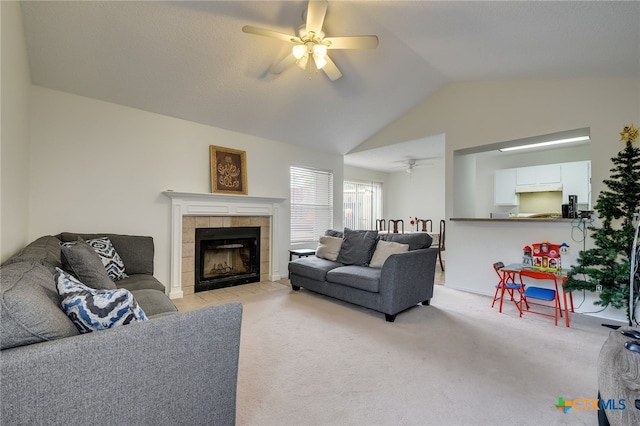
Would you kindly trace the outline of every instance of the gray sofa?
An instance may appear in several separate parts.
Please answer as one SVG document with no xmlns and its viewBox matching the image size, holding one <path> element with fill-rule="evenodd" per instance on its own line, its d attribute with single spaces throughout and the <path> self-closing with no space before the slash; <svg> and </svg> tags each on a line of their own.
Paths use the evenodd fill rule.
<svg viewBox="0 0 640 426">
<path fill-rule="evenodd" d="M 235 408 L 242 306 L 238 303 L 229 303 L 180 314 L 165 293 L 165 288 L 153 275 L 153 241 L 151 237 L 110 234 L 62 234 L 38 238 L 0 266 L 0 341 L 2 345 L 0 371 L 2 383 L 0 389 L 1 425 L 189 425 L 200 424 L 235 425 Z M 129 289 L 149 320 L 82 334 L 61 308 L 54 280 L 55 270 L 63 266 L 60 242 L 76 241 L 78 236 L 87 239 L 107 235 L 122 259 L 128 277 L 115 282 L 117 287 Z"/>
<path fill-rule="evenodd" d="M 315 256 L 304 257 L 291 261 L 288 266 L 292 290 L 305 289 L 384 313 L 387 322 L 393 322 L 397 314 L 419 303 L 428 305 L 433 294 L 437 248 L 430 248 L 432 240 L 427 233 L 397 234 L 382 234 L 378 235 L 377 231 L 354 231 L 345 229 L 344 233 L 331 230 L 325 235 L 344 238 L 337 260 L 331 260 Z M 370 267 L 369 263 L 375 255 L 376 245 L 379 240 L 408 245 L 408 251 L 390 255 L 379 268 Z"/>
</svg>

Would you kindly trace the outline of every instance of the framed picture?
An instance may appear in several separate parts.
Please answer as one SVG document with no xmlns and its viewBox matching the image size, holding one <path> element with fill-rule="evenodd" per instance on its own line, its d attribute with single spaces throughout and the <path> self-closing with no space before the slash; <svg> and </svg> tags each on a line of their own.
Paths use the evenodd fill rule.
<svg viewBox="0 0 640 426">
<path fill-rule="evenodd" d="M 211 184 L 212 192 L 217 193 L 239 194 L 248 195 L 247 185 L 246 152 L 239 150 L 210 145 Z"/>
</svg>

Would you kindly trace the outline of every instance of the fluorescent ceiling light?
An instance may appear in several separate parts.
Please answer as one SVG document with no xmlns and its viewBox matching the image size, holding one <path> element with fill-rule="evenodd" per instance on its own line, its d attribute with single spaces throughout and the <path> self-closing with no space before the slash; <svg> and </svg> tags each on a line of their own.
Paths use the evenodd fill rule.
<svg viewBox="0 0 640 426">
<path fill-rule="evenodd" d="M 553 145 L 569 143 L 590 140 L 590 136 L 582 136 L 578 137 L 556 140 L 543 142 L 530 144 L 498 149 L 502 152 L 517 150 L 534 148 Z"/>
</svg>

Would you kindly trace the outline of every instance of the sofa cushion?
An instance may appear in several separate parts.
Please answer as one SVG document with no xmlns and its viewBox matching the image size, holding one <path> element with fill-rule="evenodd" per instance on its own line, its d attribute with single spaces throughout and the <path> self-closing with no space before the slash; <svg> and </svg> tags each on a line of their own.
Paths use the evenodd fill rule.
<svg viewBox="0 0 640 426">
<path fill-rule="evenodd" d="M 128 276 L 125 272 L 125 267 L 124 263 L 108 237 L 102 237 L 100 238 L 86 240 L 86 243 L 94 249 L 100 258 L 110 278 L 115 281 L 126 278 Z M 72 242 L 65 242 L 61 245 L 68 247 L 77 244 L 77 240 Z"/>
<path fill-rule="evenodd" d="M 377 243 L 375 251 L 369 264 L 369 267 L 374 268 L 381 268 L 386 260 L 390 255 L 400 253 L 407 252 L 409 248 L 409 244 L 403 244 L 381 240 L 380 239 Z"/>
<path fill-rule="evenodd" d="M 71 241 L 76 241 L 79 236 L 85 240 L 101 238 L 105 236 L 110 239 L 115 249 L 124 263 L 127 275 L 138 274 L 147 274 L 152 275 L 154 272 L 154 247 L 153 238 L 149 236 L 128 235 L 107 233 L 95 234 L 84 234 L 65 232 L 59 234 L 60 240 L 64 242 Z"/>
<path fill-rule="evenodd" d="M 154 276 L 145 274 L 136 274 L 134 275 L 130 275 L 126 278 L 118 281 L 115 283 L 118 288 L 123 288 L 131 291 L 145 289 L 151 289 L 160 291 L 164 293 L 166 290 L 164 285 L 158 280 Z"/>
<path fill-rule="evenodd" d="M 136 301 L 147 317 L 151 318 L 161 314 L 177 312 L 178 310 L 169 297 L 166 296 L 164 292 L 152 289 L 141 289 L 131 291 Z"/>
<path fill-rule="evenodd" d="M 325 281 L 327 272 L 333 269 L 343 266 L 341 263 L 336 262 L 325 259 L 319 258 L 316 256 L 309 256 L 301 258 L 289 262 L 288 267 L 290 273 L 319 281 Z"/>
<path fill-rule="evenodd" d="M 357 266 L 352 265 L 348 266 L 344 266 L 328 271 L 326 277 L 328 282 L 339 284 L 354 288 L 376 293 L 379 292 L 379 286 L 380 282 L 381 270 L 364 266 Z"/>
<path fill-rule="evenodd" d="M 412 250 L 428 248 L 432 245 L 432 238 L 429 234 L 425 233 L 419 233 L 401 234 L 389 233 L 387 234 L 380 234 L 379 237 L 380 240 L 395 242 L 402 244 L 408 244 L 410 252 Z"/>
<path fill-rule="evenodd" d="M 120 325 L 124 325 L 137 321 L 147 320 L 145 313 L 138 305 L 131 292 L 125 289 L 105 290 L 95 290 L 84 285 L 74 277 L 58 267 L 55 277 L 56 286 L 60 299 L 62 308 L 81 333 L 88 333 L 93 331 L 107 329 Z"/>
<path fill-rule="evenodd" d="M 319 244 L 316 250 L 316 256 L 322 258 L 333 261 L 336 261 L 340 251 L 342 245 L 343 239 L 339 237 L 321 236 L 319 239 Z"/>
<path fill-rule="evenodd" d="M 35 261 L 45 266 L 50 270 L 52 274 L 55 272 L 55 268 L 62 266 L 61 261 L 60 240 L 54 236 L 42 236 L 24 247 L 20 252 L 9 259 L 5 264 L 17 263 L 27 261 Z"/>
<path fill-rule="evenodd" d="M 53 275 L 47 267 L 36 261 L 14 263 L 0 267 L 0 347 L 4 349 L 52 340 L 77 335 L 78 331 L 74 325 L 60 308 Z"/>
<path fill-rule="evenodd" d="M 345 265 L 364 265 L 368 264 L 373 254 L 375 247 L 378 231 L 364 230 L 352 230 L 348 228 L 345 228 L 344 233 L 344 238 L 337 261 Z"/>
<path fill-rule="evenodd" d="M 72 273 L 79 281 L 92 288 L 97 289 L 116 289 L 116 286 L 109 276 L 105 267 L 102 262 L 100 257 L 92 247 L 79 237 L 77 243 L 69 246 L 61 246 L 63 269 Z"/>
</svg>

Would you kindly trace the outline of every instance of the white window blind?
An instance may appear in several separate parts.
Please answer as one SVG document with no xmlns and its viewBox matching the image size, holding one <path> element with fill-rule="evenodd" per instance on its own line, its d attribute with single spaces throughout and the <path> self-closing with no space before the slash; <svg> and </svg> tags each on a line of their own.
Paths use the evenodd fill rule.
<svg viewBox="0 0 640 426">
<path fill-rule="evenodd" d="M 366 182 L 344 181 L 343 193 L 343 209 L 344 217 L 343 222 L 345 227 L 358 230 L 365 229 L 376 229 L 375 224 L 376 219 L 382 218 L 382 183 L 374 182 Z"/>
<path fill-rule="evenodd" d="M 331 171 L 291 166 L 290 171 L 290 190 L 291 228 L 290 232 L 291 243 L 318 241 L 319 236 L 324 234 L 325 230 L 333 228 L 333 175 Z"/>
</svg>

